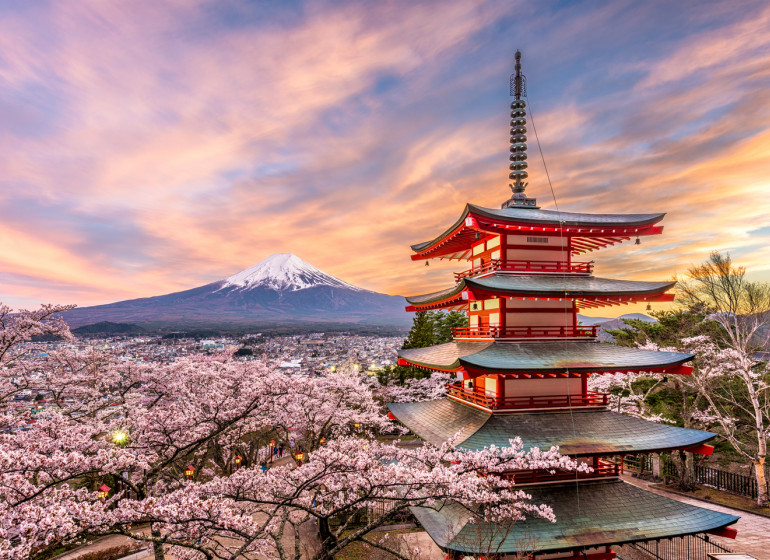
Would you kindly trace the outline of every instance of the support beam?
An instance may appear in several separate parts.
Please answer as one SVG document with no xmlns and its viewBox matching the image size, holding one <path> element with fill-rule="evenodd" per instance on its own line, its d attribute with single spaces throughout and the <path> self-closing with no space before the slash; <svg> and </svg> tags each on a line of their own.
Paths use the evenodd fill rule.
<svg viewBox="0 0 770 560">
<path fill-rule="evenodd" d="M 736 538 L 738 533 L 737 529 L 730 527 L 726 527 L 721 529 L 716 530 L 708 531 L 708 533 L 719 537 L 734 539 Z"/>
<path fill-rule="evenodd" d="M 684 451 L 690 452 L 690 453 L 709 456 L 713 454 L 714 446 L 706 444 L 701 444 L 684 449 Z"/>
</svg>

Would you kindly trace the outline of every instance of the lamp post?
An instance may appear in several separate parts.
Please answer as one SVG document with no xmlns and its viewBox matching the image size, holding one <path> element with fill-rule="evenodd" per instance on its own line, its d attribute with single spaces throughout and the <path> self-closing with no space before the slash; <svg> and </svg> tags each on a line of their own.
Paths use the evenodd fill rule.
<svg viewBox="0 0 770 560">
<path fill-rule="evenodd" d="M 192 480 L 195 470 L 193 466 L 192 465 L 188 465 L 184 473 L 188 480 Z"/>
<path fill-rule="evenodd" d="M 270 454 L 269 460 L 272 462 L 273 461 L 275 446 L 275 440 L 270 440 L 269 444 Z"/>
<path fill-rule="evenodd" d="M 236 455 L 235 459 L 234 457 L 234 461 L 236 468 L 236 469 L 240 466 L 242 462 L 242 458 L 240 455 Z"/>
<path fill-rule="evenodd" d="M 102 500 L 103 504 L 105 502 L 108 496 L 111 489 L 108 485 L 104 484 L 99 488 L 98 494 L 98 498 Z"/>
<path fill-rule="evenodd" d="M 359 435 L 359 430 L 360 424 L 358 423 L 354 423 L 355 431 L 356 435 Z"/>
<path fill-rule="evenodd" d="M 298 464 L 298 466 L 301 466 L 302 465 L 302 461 L 304 457 L 304 453 L 300 451 L 298 451 L 295 456 L 297 460 Z"/>
</svg>

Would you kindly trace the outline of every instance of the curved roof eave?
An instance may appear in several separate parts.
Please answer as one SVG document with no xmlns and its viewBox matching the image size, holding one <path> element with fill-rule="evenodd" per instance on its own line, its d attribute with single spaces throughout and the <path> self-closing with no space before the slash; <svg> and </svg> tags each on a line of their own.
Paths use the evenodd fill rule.
<svg viewBox="0 0 770 560">
<path fill-rule="evenodd" d="M 565 212 L 528 208 L 515 208 L 495 209 L 487 208 L 467 203 L 459 219 L 437 237 L 431 240 L 411 245 L 411 249 L 415 252 L 420 252 L 439 242 L 460 227 L 470 213 L 503 222 L 516 222 L 549 225 L 557 224 L 578 227 L 604 226 L 611 227 L 622 227 L 647 226 L 655 224 L 665 217 L 666 213 L 642 214 L 594 214 Z"/>
</svg>

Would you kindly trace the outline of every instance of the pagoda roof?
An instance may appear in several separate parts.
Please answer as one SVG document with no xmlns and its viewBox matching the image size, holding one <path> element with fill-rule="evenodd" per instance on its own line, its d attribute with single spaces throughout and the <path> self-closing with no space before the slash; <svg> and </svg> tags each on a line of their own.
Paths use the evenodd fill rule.
<svg viewBox="0 0 770 560">
<path fill-rule="evenodd" d="M 481 520 L 470 522 L 474 514 L 467 508 L 451 501 L 434 507 L 411 507 L 413 514 L 441 549 L 470 553 L 492 550 L 499 555 L 529 551 L 520 549 L 536 535 L 538 553 L 562 551 L 602 545 L 617 545 L 670 538 L 720 530 L 738 521 L 739 517 L 691 505 L 653 493 L 619 480 L 585 481 L 526 488 L 532 503 L 550 505 L 557 519 L 555 523 L 539 518 L 532 518 L 503 527 Z"/>
<path fill-rule="evenodd" d="M 583 341 L 554 341 L 528 342 L 452 342 L 425 348 L 401 349 L 398 354 L 400 358 L 414 365 L 442 371 L 477 370 L 493 373 L 511 373 L 520 372 L 535 373 L 645 371 L 673 368 L 693 359 L 693 354 L 640 349 L 599 342 Z"/>
<path fill-rule="evenodd" d="M 633 236 L 659 234 L 663 228 L 653 226 L 664 218 L 665 213 L 643 214 L 596 214 L 564 212 L 523 207 L 496 209 L 487 208 L 467 203 L 463 212 L 457 221 L 436 238 L 410 246 L 416 254 L 413 258 L 427 258 L 451 255 L 474 242 L 476 231 L 482 231 L 516 233 L 524 230 L 545 233 L 550 231 L 560 235 L 597 238 L 608 244 L 616 243 Z M 576 249 L 575 253 L 584 252 Z"/>
<path fill-rule="evenodd" d="M 463 292 L 468 291 L 480 295 L 501 295 L 523 297 L 581 299 L 607 298 L 629 296 L 660 296 L 675 286 L 676 282 L 655 282 L 608 279 L 588 276 L 529 276 L 497 272 L 488 276 L 472 278 L 464 278 L 452 288 L 430 293 L 405 298 L 410 305 L 409 310 L 426 307 L 449 306 L 464 302 Z"/>
<path fill-rule="evenodd" d="M 525 451 L 536 447 L 544 451 L 556 445 L 562 454 L 573 456 L 609 455 L 657 452 L 692 447 L 713 439 L 717 434 L 656 423 L 605 409 L 517 413 L 491 413 L 449 398 L 434 401 L 387 404 L 397 419 L 419 436 L 438 447 L 462 430 L 456 448 L 473 451 L 492 446 L 510 447 L 509 439 L 521 437 Z"/>
</svg>

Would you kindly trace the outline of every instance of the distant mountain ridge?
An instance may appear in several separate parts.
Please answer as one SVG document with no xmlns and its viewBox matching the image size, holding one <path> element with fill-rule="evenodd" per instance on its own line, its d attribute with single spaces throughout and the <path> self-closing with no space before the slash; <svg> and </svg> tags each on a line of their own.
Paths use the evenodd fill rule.
<svg viewBox="0 0 770 560">
<path fill-rule="evenodd" d="M 101 322 L 128 323 L 146 328 L 257 327 L 266 325 L 343 324 L 405 327 L 411 323 L 411 315 L 406 312 L 404 298 L 366 290 L 347 283 L 318 269 L 295 255 L 286 253 L 272 255 L 248 268 L 219 281 L 184 291 L 90 307 L 76 308 L 63 314 L 64 319 L 74 328 Z"/>
<path fill-rule="evenodd" d="M 604 342 L 614 342 L 614 337 L 607 332 L 609 330 L 623 329 L 628 327 L 624 320 L 627 319 L 635 319 L 650 323 L 657 323 L 659 320 L 642 313 L 628 313 L 615 318 L 597 317 L 584 316 L 579 313 L 577 317 L 580 324 L 588 326 L 599 325 L 598 340 Z"/>
</svg>

